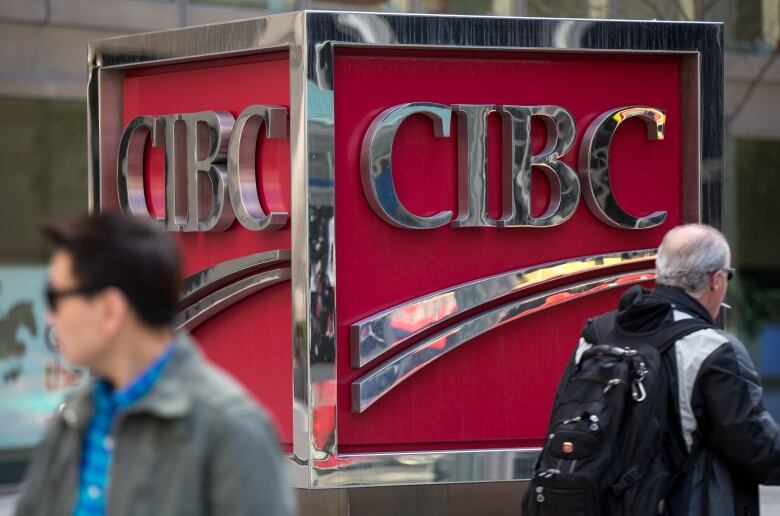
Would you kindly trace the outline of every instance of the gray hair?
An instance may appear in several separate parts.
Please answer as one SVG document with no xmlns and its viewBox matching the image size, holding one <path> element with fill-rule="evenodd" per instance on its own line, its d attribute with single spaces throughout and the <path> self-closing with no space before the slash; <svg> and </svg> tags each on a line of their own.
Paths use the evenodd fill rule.
<svg viewBox="0 0 780 516">
<path fill-rule="evenodd" d="M 680 288 L 690 294 L 697 296 L 703 293 L 707 288 L 709 275 L 726 267 L 730 258 L 730 250 L 724 235 L 710 226 L 699 224 L 689 224 L 674 228 L 665 235 L 659 249 L 656 261 L 657 274 L 656 283 Z"/>
</svg>

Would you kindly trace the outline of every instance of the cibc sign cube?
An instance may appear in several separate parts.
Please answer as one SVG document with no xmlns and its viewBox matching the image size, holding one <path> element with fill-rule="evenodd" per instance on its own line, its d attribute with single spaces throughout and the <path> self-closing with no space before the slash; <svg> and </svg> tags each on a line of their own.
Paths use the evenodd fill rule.
<svg viewBox="0 0 780 516">
<path fill-rule="evenodd" d="M 723 86 L 721 24 L 432 16 L 323 12 L 297 12 L 229 23 L 102 40 L 89 46 L 90 197 L 92 210 L 116 210 L 153 218 L 176 235 L 183 251 L 187 278 L 176 327 L 192 332 L 211 359 L 233 374 L 272 412 L 298 488 L 316 488 L 522 480 L 529 477 L 545 431 L 556 382 L 587 318 L 612 307 L 628 285 L 652 285 L 655 251 L 665 231 L 682 223 L 697 221 L 723 226 Z"/>
</svg>

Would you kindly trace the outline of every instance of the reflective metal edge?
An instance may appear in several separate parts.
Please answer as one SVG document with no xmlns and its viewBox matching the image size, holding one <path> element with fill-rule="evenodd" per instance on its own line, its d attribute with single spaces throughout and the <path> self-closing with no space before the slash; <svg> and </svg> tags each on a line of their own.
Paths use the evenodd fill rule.
<svg viewBox="0 0 780 516">
<path fill-rule="evenodd" d="M 653 268 L 640 271 L 634 271 L 560 287 L 532 296 L 511 302 L 453 325 L 419 342 L 403 352 L 380 364 L 368 373 L 351 384 L 352 412 L 361 413 L 400 384 L 422 369 L 453 350 L 477 337 L 508 323 L 539 312 L 556 307 L 562 304 L 613 289 L 655 279 L 655 274 Z"/>
<path fill-rule="evenodd" d="M 304 13 L 296 13 L 291 24 L 291 40 L 289 53 L 290 73 L 289 137 L 290 141 L 291 207 L 290 214 L 292 257 L 292 333 L 293 447 L 291 459 L 293 484 L 297 487 L 310 488 L 312 483 L 311 442 L 310 430 L 312 426 L 310 391 L 311 373 L 309 351 L 311 300 L 310 289 L 309 208 L 309 182 L 307 73 L 309 57 Z"/>
<path fill-rule="evenodd" d="M 476 280 L 429 294 L 390 308 L 357 322 L 351 326 L 351 358 L 353 367 L 362 367 L 369 362 L 416 337 L 419 333 L 461 314 L 466 311 L 510 294 L 576 275 L 598 271 L 605 271 L 617 267 L 653 261 L 656 256 L 656 249 L 645 249 L 632 251 L 609 253 L 569 259 L 524 268 Z M 427 314 L 427 320 L 413 327 L 411 322 L 406 324 L 401 335 L 393 334 L 393 320 L 408 311 L 415 311 Z M 442 304 L 450 306 L 453 310 L 436 318 L 436 308 Z"/>
<path fill-rule="evenodd" d="M 289 12 L 255 18 L 175 29 L 121 36 L 94 41 L 89 44 L 90 62 L 94 62 L 99 68 L 109 69 L 116 67 L 127 69 L 139 66 L 170 64 L 182 60 L 190 61 L 265 51 L 282 50 L 295 43 L 296 32 L 295 25 L 299 24 L 302 13 L 296 12 Z"/>
<path fill-rule="evenodd" d="M 116 192 L 116 175 L 111 173 L 109 178 L 102 178 L 99 171 L 108 167 L 112 170 L 116 168 L 117 148 L 122 129 L 122 73 L 103 71 L 91 61 L 89 68 L 88 91 L 88 153 L 88 208 L 90 213 L 116 207 L 117 203 L 107 203 L 106 193 Z"/>
<path fill-rule="evenodd" d="M 683 170 L 690 171 L 684 176 L 683 193 L 683 220 L 687 223 L 694 223 L 703 220 L 702 191 L 701 171 L 702 167 L 702 129 L 700 125 L 702 108 L 701 103 L 701 59 L 699 54 L 683 56 L 681 70 L 681 107 L 682 117 L 681 124 L 683 140 L 689 143 L 683 149 L 682 162 Z"/>
<path fill-rule="evenodd" d="M 251 295 L 283 281 L 290 279 L 292 271 L 288 268 L 280 268 L 263 272 L 241 279 L 206 296 L 186 308 L 182 309 L 175 318 L 173 324 L 177 331 L 191 331 L 205 321 L 241 300 Z"/>
<path fill-rule="evenodd" d="M 99 209 L 100 169 L 100 141 L 101 127 L 99 121 L 100 114 L 99 103 L 99 68 L 90 48 L 88 55 L 87 102 L 87 151 L 88 159 L 87 170 L 88 192 L 88 213 L 94 213 Z"/>
<path fill-rule="evenodd" d="M 273 250 L 249 255 L 223 262 L 195 273 L 185 278 L 183 292 L 179 302 L 179 306 L 189 306 L 195 301 L 228 284 L 238 277 L 246 275 L 259 269 L 285 262 L 290 261 L 291 257 L 291 250 Z"/>
<path fill-rule="evenodd" d="M 336 377 L 336 324 L 335 199 L 335 142 L 333 76 L 333 47 L 328 40 L 312 44 L 310 19 L 306 18 L 307 45 L 306 92 L 306 171 L 308 204 L 307 208 L 308 238 L 307 244 L 308 262 L 306 268 L 309 306 L 307 315 L 308 327 L 308 345 L 309 381 L 307 385 L 309 405 L 309 433 L 310 459 L 321 459 L 337 455 L 338 414 L 335 395 Z M 314 475 L 313 464 L 310 473 Z"/>
<path fill-rule="evenodd" d="M 724 91 L 723 42 L 724 34 L 722 28 L 717 34 L 717 44 L 718 52 L 708 53 L 702 52 L 699 57 L 699 80 L 697 84 L 699 95 L 699 136 L 700 152 L 699 173 L 701 198 L 700 205 L 701 209 L 700 218 L 701 223 L 709 224 L 725 232 L 725 198 L 724 137 L 725 133 L 724 116 Z"/>
<path fill-rule="evenodd" d="M 540 448 L 523 448 L 483 449 L 456 451 L 437 451 L 363 454 L 347 454 L 315 461 L 318 474 L 312 487 L 319 488 L 381 486 L 450 483 L 514 481 L 531 479 Z"/>
</svg>

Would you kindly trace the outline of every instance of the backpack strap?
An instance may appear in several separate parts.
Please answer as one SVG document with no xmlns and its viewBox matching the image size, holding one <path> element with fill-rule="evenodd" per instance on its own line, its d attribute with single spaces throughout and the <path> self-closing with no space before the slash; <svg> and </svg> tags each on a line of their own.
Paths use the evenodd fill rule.
<svg viewBox="0 0 780 516">
<path fill-rule="evenodd" d="M 679 320 L 667 325 L 658 332 L 654 337 L 656 340 L 659 353 L 662 354 L 669 350 L 678 340 L 692 333 L 703 329 L 714 328 L 713 325 L 699 318 L 692 318 Z"/>
<path fill-rule="evenodd" d="M 692 469 L 696 461 L 702 453 L 704 447 L 701 436 L 697 430 L 692 433 L 693 441 L 688 457 L 684 460 L 670 480 L 664 498 L 666 501 L 674 493 L 680 481 L 688 475 Z M 705 472 L 705 477 L 707 477 L 707 473 Z"/>
<path fill-rule="evenodd" d="M 673 322 L 663 329 L 658 336 L 658 352 L 663 355 L 667 351 L 680 339 L 690 334 L 703 329 L 714 328 L 713 325 L 699 318 L 690 318 Z M 703 450 L 702 438 L 698 431 L 694 431 L 692 435 L 693 441 L 690 451 L 684 461 L 680 464 L 675 473 L 670 480 L 663 500 L 667 500 L 673 494 L 681 480 L 689 474 Z"/>
<path fill-rule="evenodd" d="M 615 327 L 617 316 L 617 311 L 611 311 L 588 320 L 586 326 L 583 330 L 581 335 L 585 340 L 591 344 L 596 345 L 600 344 L 606 336 L 610 334 Z"/>
<path fill-rule="evenodd" d="M 663 354 L 679 339 L 689 334 L 702 329 L 714 328 L 713 325 L 699 318 L 694 317 L 687 319 L 683 319 L 669 323 L 657 331 L 646 334 L 648 338 L 655 342 L 658 349 L 659 353 Z M 582 333 L 582 337 L 592 344 L 597 345 L 605 338 L 616 328 L 617 320 L 617 311 L 612 311 L 589 320 L 588 323 Z"/>
</svg>

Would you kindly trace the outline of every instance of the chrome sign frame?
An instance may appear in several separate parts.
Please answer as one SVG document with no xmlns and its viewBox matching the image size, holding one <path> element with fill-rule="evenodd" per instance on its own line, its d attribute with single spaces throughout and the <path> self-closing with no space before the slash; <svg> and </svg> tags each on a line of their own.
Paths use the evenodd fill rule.
<svg viewBox="0 0 780 516">
<path fill-rule="evenodd" d="M 714 23 L 438 16 L 309 11 L 282 14 L 221 24 L 109 39 L 92 43 L 89 48 L 89 185 L 91 210 L 101 210 L 105 193 L 116 192 L 117 151 L 122 130 L 122 77 L 132 68 L 277 51 L 288 51 L 290 67 L 290 138 L 292 197 L 292 230 L 291 271 L 293 310 L 294 441 L 291 459 L 296 487 L 311 488 L 521 480 L 529 478 L 539 449 L 495 449 L 408 453 L 338 454 L 338 435 L 315 436 L 316 417 L 337 417 L 335 401 L 315 397 L 316 382 L 336 380 L 335 334 L 315 326 L 325 319 L 313 317 L 311 301 L 312 270 L 327 271 L 324 288 L 331 290 L 325 308 L 335 319 L 335 178 L 332 155 L 335 150 L 333 70 L 334 48 L 344 46 L 379 48 L 512 50 L 555 52 L 607 52 L 681 55 L 682 111 L 689 133 L 684 135 L 683 166 L 686 173 L 683 188 L 684 221 L 701 221 L 722 229 L 724 220 L 723 25 Z M 653 271 L 635 270 L 630 273 L 566 285 L 556 290 L 513 301 L 509 313 L 477 314 L 479 329 L 514 318 L 542 302 L 541 298 L 565 291 L 574 294 L 648 278 Z M 327 254 L 313 252 L 316 242 L 330 250 Z"/>
</svg>

